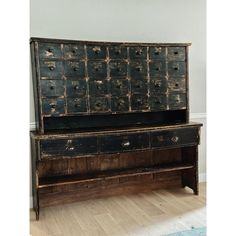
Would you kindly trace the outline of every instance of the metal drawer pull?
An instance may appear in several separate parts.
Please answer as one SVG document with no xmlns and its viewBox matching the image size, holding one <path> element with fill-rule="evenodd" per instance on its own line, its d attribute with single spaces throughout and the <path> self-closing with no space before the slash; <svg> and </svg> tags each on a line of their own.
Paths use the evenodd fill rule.
<svg viewBox="0 0 236 236">
<path fill-rule="evenodd" d="M 179 137 L 177 136 L 173 136 L 171 139 L 171 141 L 176 143 L 177 141 L 178 143 Z"/>
<path fill-rule="evenodd" d="M 117 50 L 116 53 L 118 55 L 122 54 L 121 53 L 121 50 Z"/>
<path fill-rule="evenodd" d="M 138 72 L 142 71 L 142 69 L 139 65 L 139 67 L 136 67 L 136 71 L 140 71 Z"/>
<path fill-rule="evenodd" d="M 121 145 L 123 146 L 121 147 L 126 147 L 130 146 L 130 142 L 128 141 L 123 141 Z"/>
<path fill-rule="evenodd" d="M 75 48 L 74 50 L 73 48 L 72 53 L 75 54 L 76 52 Z"/>
<path fill-rule="evenodd" d="M 136 51 L 136 55 L 141 55 L 142 54 L 142 50 L 140 49 Z"/>
<path fill-rule="evenodd" d="M 55 109 L 56 108 L 56 104 L 53 103 L 49 105 L 52 107 L 50 108 Z"/>
<path fill-rule="evenodd" d="M 99 47 L 94 47 L 93 50 L 95 53 L 95 54 L 99 54 L 101 50 L 101 48 Z"/>
<path fill-rule="evenodd" d="M 155 69 L 158 71 L 160 71 L 160 68 L 158 67 Z"/>
<path fill-rule="evenodd" d="M 73 89 L 78 90 L 79 88 L 79 86 L 77 85 L 73 87 L 75 88 Z"/>
<path fill-rule="evenodd" d="M 178 51 L 175 51 L 174 54 L 177 55 L 178 53 Z"/>
<path fill-rule="evenodd" d="M 52 72 L 55 68 L 54 66 L 50 66 L 49 68 Z"/>
<path fill-rule="evenodd" d="M 175 69 L 176 71 L 180 69 L 178 67 L 174 67 L 174 71 Z"/>
<path fill-rule="evenodd" d="M 119 67 L 118 66 L 116 70 L 118 71 L 116 72 L 121 72 L 121 68 Z"/>
<path fill-rule="evenodd" d="M 50 89 L 53 90 L 54 88 L 54 86 L 50 86 Z"/>
<path fill-rule="evenodd" d="M 73 67 L 74 72 L 75 71 L 78 71 L 79 68 L 77 67 Z"/>
<path fill-rule="evenodd" d="M 53 49 L 49 48 L 48 47 L 48 52 L 53 52 Z"/>
</svg>

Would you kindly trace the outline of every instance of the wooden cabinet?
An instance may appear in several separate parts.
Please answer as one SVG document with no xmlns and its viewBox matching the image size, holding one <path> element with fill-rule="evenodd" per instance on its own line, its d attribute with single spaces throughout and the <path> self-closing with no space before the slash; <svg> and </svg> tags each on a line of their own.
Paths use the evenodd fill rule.
<svg viewBox="0 0 236 236">
<path fill-rule="evenodd" d="M 193 189 L 194 193 L 198 195 L 198 157 L 197 150 L 200 138 L 200 124 L 189 122 L 188 79 L 188 44 L 121 43 L 103 42 L 94 42 L 52 39 L 31 38 L 31 51 L 37 130 L 31 133 L 33 190 L 34 207 L 38 219 L 40 208 L 56 204 L 60 204 L 97 197 L 126 193 L 134 193 L 153 189 L 177 186 L 187 186 Z"/>
</svg>

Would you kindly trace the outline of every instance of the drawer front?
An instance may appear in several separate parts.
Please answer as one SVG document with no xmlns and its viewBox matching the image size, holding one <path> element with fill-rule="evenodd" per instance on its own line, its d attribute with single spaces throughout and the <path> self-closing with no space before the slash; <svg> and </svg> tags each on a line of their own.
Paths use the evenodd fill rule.
<svg viewBox="0 0 236 236">
<path fill-rule="evenodd" d="M 85 63 L 83 62 L 78 62 L 66 61 L 65 64 L 64 72 L 66 77 L 80 78 L 84 78 L 85 76 Z"/>
<path fill-rule="evenodd" d="M 67 112 L 70 113 L 75 113 L 75 114 L 79 113 L 83 113 L 87 112 L 87 99 L 85 98 L 68 98 L 67 101 Z"/>
<path fill-rule="evenodd" d="M 183 129 L 170 131 L 152 132 L 151 135 L 151 147 L 163 147 L 168 146 L 187 145 L 193 144 L 195 145 L 199 143 L 199 140 L 198 129 L 192 129 L 194 128 L 190 129 Z"/>
<path fill-rule="evenodd" d="M 149 103 L 151 111 L 158 111 L 167 110 L 167 96 L 165 95 L 163 95 L 161 96 L 150 97 L 149 99 Z"/>
<path fill-rule="evenodd" d="M 147 75 L 147 63 L 144 61 L 138 60 L 140 61 L 135 60 L 137 61 L 131 61 L 130 64 L 130 76 L 135 78 L 140 77 L 148 76 Z"/>
<path fill-rule="evenodd" d="M 109 64 L 110 76 L 113 77 L 121 77 L 119 76 L 123 77 L 127 76 L 127 62 L 121 61 L 113 61 L 115 60 L 109 62 Z"/>
<path fill-rule="evenodd" d="M 160 76 L 162 77 L 166 76 L 167 69 L 166 62 L 164 61 L 152 61 L 149 63 L 150 77 L 160 77 Z"/>
<path fill-rule="evenodd" d="M 167 80 L 164 78 L 160 79 L 162 80 L 156 79 L 152 79 L 151 77 L 150 82 L 150 92 L 151 96 L 154 96 L 162 94 L 167 92 Z"/>
<path fill-rule="evenodd" d="M 46 99 L 42 99 L 42 114 L 45 115 L 50 115 L 55 116 L 66 113 L 65 112 L 65 100 L 62 98 L 53 99 L 49 99 L 45 98 Z"/>
<path fill-rule="evenodd" d="M 106 50 L 106 46 L 94 45 L 90 45 L 88 46 L 87 47 L 87 53 L 88 59 L 106 59 L 107 55 Z"/>
<path fill-rule="evenodd" d="M 149 134 L 147 133 L 137 133 L 137 134 L 117 135 L 112 135 L 104 136 L 100 138 L 101 146 L 101 152 L 105 152 L 103 153 L 110 152 L 123 152 L 133 150 L 138 150 L 145 149 L 149 147 Z"/>
<path fill-rule="evenodd" d="M 124 95 L 128 94 L 129 90 L 129 81 L 126 79 L 116 79 L 112 78 L 110 81 L 111 90 L 111 94 L 115 96 L 118 95 Z"/>
<path fill-rule="evenodd" d="M 132 79 L 131 77 L 131 93 L 134 94 L 141 94 L 146 95 L 148 92 L 148 83 L 147 79 Z"/>
<path fill-rule="evenodd" d="M 170 77 L 173 76 L 171 77 L 176 77 L 185 76 L 186 74 L 186 66 L 185 62 L 169 62 L 168 65 L 168 73 Z"/>
<path fill-rule="evenodd" d="M 62 58 L 62 55 L 61 44 L 51 43 L 39 43 L 38 49 L 39 51 L 39 58 L 42 59 L 55 59 Z"/>
<path fill-rule="evenodd" d="M 137 111 L 145 111 L 149 110 L 148 97 L 146 96 L 136 95 L 132 95 L 131 98 L 131 106 L 132 110 Z"/>
<path fill-rule="evenodd" d="M 62 79 L 62 78 L 63 72 L 62 74 L 63 68 L 63 63 L 60 61 L 41 61 L 40 64 L 40 71 L 41 79 Z"/>
<path fill-rule="evenodd" d="M 168 47 L 168 52 L 167 56 L 169 61 L 184 61 L 185 59 L 185 47 Z"/>
<path fill-rule="evenodd" d="M 169 110 L 173 110 L 186 109 L 186 94 L 184 93 L 182 94 L 169 94 L 168 99 Z"/>
<path fill-rule="evenodd" d="M 89 91 L 90 95 L 103 95 L 108 94 L 109 91 L 108 86 L 108 81 L 106 80 L 89 80 Z"/>
<path fill-rule="evenodd" d="M 97 138 L 95 137 L 80 137 L 82 138 L 70 139 L 62 139 L 46 140 L 42 140 L 40 144 L 41 150 L 42 158 L 49 156 L 76 156 L 76 155 L 97 153 Z"/>
<path fill-rule="evenodd" d="M 107 63 L 104 61 L 88 61 L 88 76 L 92 78 L 106 78 L 107 76 Z"/>
<path fill-rule="evenodd" d="M 77 80 L 67 80 L 66 82 L 66 86 L 67 96 L 70 97 L 75 97 L 82 96 L 86 95 L 87 89 L 87 84 L 85 79 L 81 79 Z"/>
<path fill-rule="evenodd" d="M 82 45 L 71 44 L 67 45 L 64 45 L 64 55 L 65 59 L 76 59 L 78 60 L 85 59 L 85 53 L 84 46 Z"/>
<path fill-rule="evenodd" d="M 108 98 L 104 97 L 90 97 L 90 109 L 91 113 L 101 113 L 108 112 L 109 110 L 109 105 Z"/>
<path fill-rule="evenodd" d="M 182 78 L 172 79 L 169 78 L 168 83 L 168 88 L 169 92 L 186 92 L 186 80 Z"/>
<path fill-rule="evenodd" d="M 129 53 L 130 59 L 147 59 L 147 47 L 131 46 L 129 49 Z"/>
<path fill-rule="evenodd" d="M 166 47 L 150 47 L 149 50 L 150 59 L 153 60 L 165 60 L 166 58 Z"/>
<path fill-rule="evenodd" d="M 41 95 L 44 96 L 49 97 L 64 96 L 65 86 L 65 81 L 63 80 L 40 80 L 41 90 Z"/>
<path fill-rule="evenodd" d="M 123 97 L 112 97 L 111 100 L 111 108 L 112 112 L 128 112 L 129 110 L 129 100 L 127 96 L 125 98 L 125 96 Z"/>
<path fill-rule="evenodd" d="M 126 47 L 118 46 L 110 46 L 109 49 L 109 55 L 110 59 L 123 59 L 125 58 L 126 60 L 127 56 L 127 49 Z"/>
</svg>

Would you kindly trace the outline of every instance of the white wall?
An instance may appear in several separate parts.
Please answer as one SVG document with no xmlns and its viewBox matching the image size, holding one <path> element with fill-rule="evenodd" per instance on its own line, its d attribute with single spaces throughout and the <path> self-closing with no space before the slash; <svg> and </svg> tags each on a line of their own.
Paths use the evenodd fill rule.
<svg viewBox="0 0 236 236">
<path fill-rule="evenodd" d="M 191 42 L 190 53 L 189 57 L 190 61 L 190 110 L 193 114 L 192 117 L 198 117 L 194 120 L 205 123 L 206 102 L 206 4 L 205 0 L 144 0 L 140 1 L 136 0 L 58 0 L 31 0 L 31 6 L 30 29 L 32 37 L 63 38 L 67 39 L 90 40 L 120 41 L 145 42 Z M 205 149 L 205 126 L 202 133 L 202 138 L 201 145 L 199 149 L 200 157 L 199 169 L 202 174 L 206 172 L 205 160 L 206 156 Z M 30 95 L 31 103 L 30 121 L 34 123 L 34 112 L 32 86 Z"/>
</svg>

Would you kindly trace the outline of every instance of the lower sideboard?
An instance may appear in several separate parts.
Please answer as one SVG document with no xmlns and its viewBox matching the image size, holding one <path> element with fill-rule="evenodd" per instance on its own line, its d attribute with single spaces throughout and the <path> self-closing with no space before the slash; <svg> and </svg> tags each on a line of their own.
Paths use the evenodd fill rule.
<svg viewBox="0 0 236 236">
<path fill-rule="evenodd" d="M 94 198 L 122 194 L 143 192 L 161 188 L 180 187 L 188 187 L 192 189 L 195 194 L 198 194 L 198 147 L 200 139 L 200 130 L 201 124 L 197 123 L 190 123 L 181 125 L 120 129 L 66 133 L 41 134 L 31 131 L 32 176 L 33 206 L 36 213 L 36 218 L 39 219 L 39 209 L 48 206 L 67 203 Z"/>
</svg>

